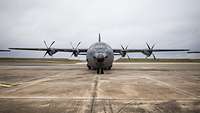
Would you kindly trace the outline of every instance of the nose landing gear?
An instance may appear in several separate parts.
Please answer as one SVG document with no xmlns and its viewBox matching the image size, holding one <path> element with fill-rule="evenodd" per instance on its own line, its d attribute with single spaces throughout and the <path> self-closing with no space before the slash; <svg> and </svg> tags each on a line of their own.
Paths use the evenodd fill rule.
<svg viewBox="0 0 200 113">
<path fill-rule="evenodd" d="M 102 68 L 97 68 L 97 74 L 104 74 L 104 69 Z"/>
</svg>

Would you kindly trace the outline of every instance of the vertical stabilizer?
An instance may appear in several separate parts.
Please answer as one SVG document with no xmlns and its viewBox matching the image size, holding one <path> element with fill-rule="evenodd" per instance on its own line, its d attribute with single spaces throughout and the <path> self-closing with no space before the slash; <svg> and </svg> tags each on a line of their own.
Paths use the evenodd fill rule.
<svg viewBox="0 0 200 113">
<path fill-rule="evenodd" d="M 101 37 L 99 32 L 99 42 L 101 42 Z"/>
</svg>

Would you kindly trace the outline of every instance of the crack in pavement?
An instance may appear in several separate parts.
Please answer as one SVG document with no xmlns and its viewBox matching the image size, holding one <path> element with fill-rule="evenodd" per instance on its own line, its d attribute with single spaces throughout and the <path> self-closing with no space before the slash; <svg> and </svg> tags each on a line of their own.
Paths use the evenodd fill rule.
<svg viewBox="0 0 200 113">
<path fill-rule="evenodd" d="M 167 83 L 156 79 L 151 77 L 143 76 L 141 77 L 147 79 L 148 79 L 152 81 L 156 82 L 162 85 L 166 86 L 170 88 L 175 89 L 175 91 L 179 93 L 184 95 L 193 97 L 194 98 L 198 99 L 198 96 L 194 95 L 194 94 L 184 90 L 171 85 Z"/>
<path fill-rule="evenodd" d="M 93 90 L 92 95 L 91 104 L 90 113 L 94 113 L 95 111 L 94 112 L 96 98 L 97 96 L 98 85 L 100 77 L 99 76 L 101 75 L 96 75 L 95 77 Z"/>
<path fill-rule="evenodd" d="M 63 72 L 59 72 L 59 73 L 53 76 L 49 76 L 37 79 L 37 80 L 30 81 L 28 82 L 24 82 L 21 87 L 19 87 L 9 90 L 5 91 L 5 93 L 10 93 L 15 92 L 19 90 L 23 89 L 36 84 L 47 81 L 52 80 L 61 75 L 62 75 Z"/>
</svg>

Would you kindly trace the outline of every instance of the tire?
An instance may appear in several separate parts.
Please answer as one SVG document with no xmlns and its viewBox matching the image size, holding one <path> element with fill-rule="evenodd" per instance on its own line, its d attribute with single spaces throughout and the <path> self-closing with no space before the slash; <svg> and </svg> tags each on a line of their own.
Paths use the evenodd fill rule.
<svg viewBox="0 0 200 113">
<path fill-rule="evenodd" d="M 101 68 L 101 74 L 104 74 L 104 70 L 105 69 Z"/>
<path fill-rule="evenodd" d="M 100 70 L 101 69 L 97 68 L 97 74 L 99 74 Z"/>
<path fill-rule="evenodd" d="M 88 69 L 91 70 L 91 66 L 87 65 Z"/>
</svg>

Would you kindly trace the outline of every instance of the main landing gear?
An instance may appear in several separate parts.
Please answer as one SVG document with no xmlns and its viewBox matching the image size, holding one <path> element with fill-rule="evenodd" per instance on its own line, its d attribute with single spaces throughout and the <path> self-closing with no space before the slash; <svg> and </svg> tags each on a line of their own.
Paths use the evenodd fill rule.
<svg viewBox="0 0 200 113">
<path fill-rule="evenodd" d="M 91 70 L 92 69 L 91 66 L 87 65 L 88 69 Z"/>
</svg>

